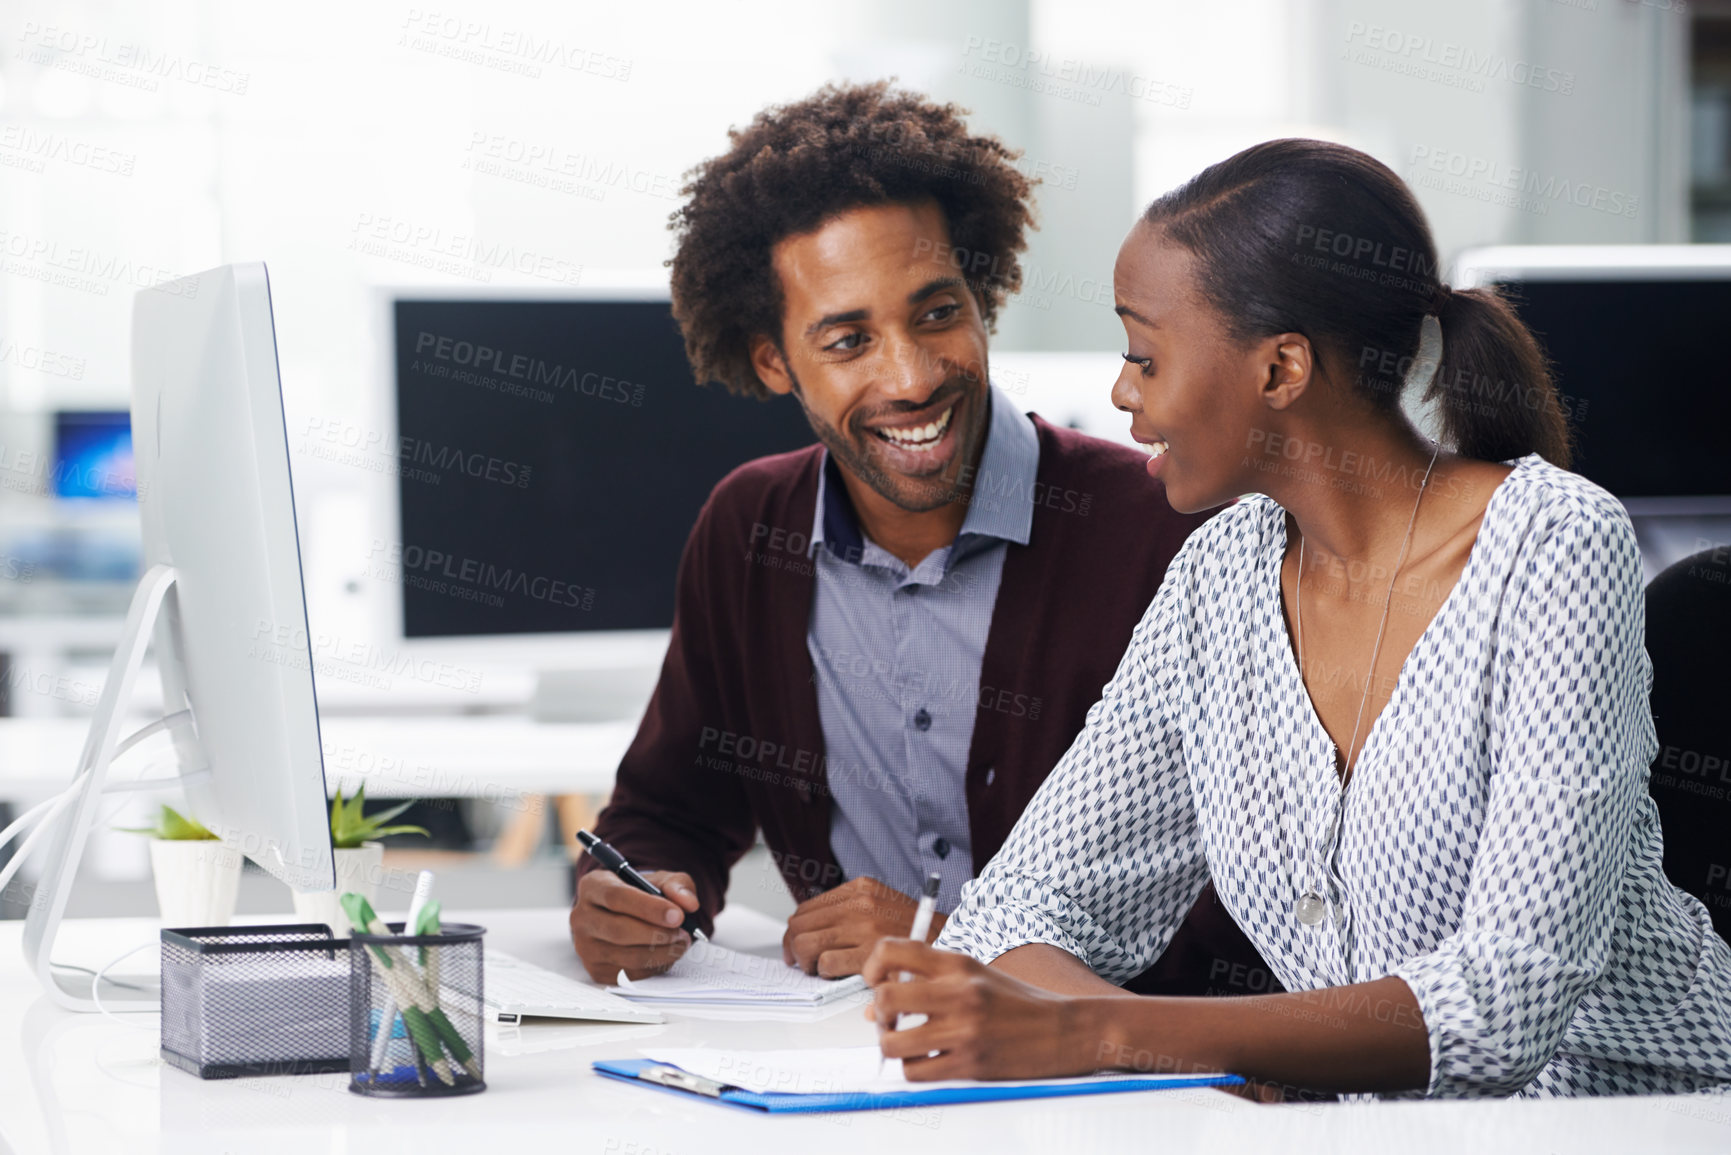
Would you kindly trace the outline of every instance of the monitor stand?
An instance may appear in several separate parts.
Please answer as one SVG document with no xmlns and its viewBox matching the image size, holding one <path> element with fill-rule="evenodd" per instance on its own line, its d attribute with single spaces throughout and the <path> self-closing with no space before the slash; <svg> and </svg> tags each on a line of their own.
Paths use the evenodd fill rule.
<svg viewBox="0 0 1731 1155">
<path fill-rule="evenodd" d="M 171 566 L 156 563 L 145 572 L 136 589 L 76 768 L 76 796 L 56 814 L 44 820 L 56 825 L 44 834 L 50 841 L 45 867 L 27 912 L 22 943 L 27 962 L 53 1003 L 74 1011 L 153 1011 L 159 1009 L 159 984 L 155 975 L 105 975 L 98 1005 L 93 973 L 53 963 L 53 948 L 89 832 L 94 823 L 113 759 L 124 749 L 120 731 L 142 660 L 159 619 L 171 624 L 179 615 L 173 591 L 176 574 Z M 164 717 L 185 709 L 184 694 L 169 689 L 181 685 L 174 647 L 174 629 L 164 629 L 158 640 L 158 660 L 164 671 Z M 181 727 L 173 735 L 184 769 L 177 783 L 207 771 L 191 727 Z M 154 722 L 147 730 L 161 728 Z"/>
</svg>

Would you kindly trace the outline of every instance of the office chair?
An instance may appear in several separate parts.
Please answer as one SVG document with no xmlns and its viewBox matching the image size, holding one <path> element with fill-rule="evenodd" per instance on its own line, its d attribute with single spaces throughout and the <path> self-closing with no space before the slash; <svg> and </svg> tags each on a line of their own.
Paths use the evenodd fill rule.
<svg viewBox="0 0 1731 1155">
<path fill-rule="evenodd" d="M 1650 703 L 1661 749 L 1651 766 L 1650 792 L 1660 813 L 1664 844 L 1664 870 L 1672 883 L 1705 902 L 1719 935 L 1731 940 L 1731 546 L 1720 545 L 1680 561 L 1659 574 L 1646 590 L 1646 646 L 1655 671 Z"/>
</svg>

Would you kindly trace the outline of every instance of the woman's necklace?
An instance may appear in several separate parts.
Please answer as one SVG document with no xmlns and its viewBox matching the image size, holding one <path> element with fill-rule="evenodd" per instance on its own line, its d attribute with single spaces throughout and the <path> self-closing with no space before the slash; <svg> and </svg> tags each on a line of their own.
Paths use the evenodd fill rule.
<svg viewBox="0 0 1731 1155">
<path fill-rule="evenodd" d="M 1433 452 L 1416 498 L 1403 543 L 1388 588 L 1352 736 L 1341 764 L 1343 776 L 1341 791 L 1343 797 L 1352 767 L 1352 757 L 1357 746 L 1358 734 L 1378 660 L 1394 589 L 1411 540 L 1419 507 L 1440 448 L 1440 443 L 1433 443 Z M 1321 868 L 1312 845 L 1308 854 L 1313 872 L 1313 884 L 1295 900 L 1294 913 L 1300 923 L 1307 926 L 1319 925 L 1326 913 L 1326 903 L 1319 892 Z M 1301 533 L 1299 567 L 1295 593 L 1295 631 L 1297 635 L 1299 669 L 1302 685 L 1305 671 L 1302 620 L 1302 582 L 1304 571 L 1305 541 Z M 1328 839 L 1330 854 L 1337 838 L 1343 805 L 1336 805 Z M 1334 745 L 1335 753 L 1339 754 L 1338 745 Z"/>
</svg>

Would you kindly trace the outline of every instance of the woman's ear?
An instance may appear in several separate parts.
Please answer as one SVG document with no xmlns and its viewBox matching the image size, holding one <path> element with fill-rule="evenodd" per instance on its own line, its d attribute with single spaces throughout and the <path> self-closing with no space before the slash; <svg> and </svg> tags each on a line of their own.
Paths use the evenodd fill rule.
<svg viewBox="0 0 1731 1155">
<path fill-rule="evenodd" d="M 1288 409 L 1310 386 L 1316 369 L 1313 347 L 1304 335 L 1288 333 L 1269 338 L 1265 344 L 1262 360 L 1264 372 L 1261 388 L 1262 400 L 1269 409 L 1279 410 Z"/>
<path fill-rule="evenodd" d="M 750 357 L 752 365 L 760 381 L 772 392 L 779 395 L 786 395 L 794 391 L 794 380 L 787 368 L 784 356 L 775 343 L 762 335 L 752 338 Z"/>
</svg>

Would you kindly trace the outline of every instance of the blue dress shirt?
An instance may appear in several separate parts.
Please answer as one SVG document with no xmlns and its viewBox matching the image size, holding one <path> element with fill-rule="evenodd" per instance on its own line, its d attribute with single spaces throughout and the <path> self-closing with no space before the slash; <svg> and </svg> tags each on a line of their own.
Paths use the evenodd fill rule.
<svg viewBox="0 0 1731 1155">
<path fill-rule="evenodd" d="M 933 551 L 912 569 L 864 535 L 834 461 L 825 456 L 811 538 L 818 576 L 806 641 L 814 666 L 832 799 L 831 845 L 846 878 L 871 876 L 905 894 L 917 895 L 928 871 L 938 871 L 944 880 L 936 906 L 948 913 L 973 871 L 964 779 L 979 693 L 981 666 L 1008 543 L 1028 544 L 1040 448 L 1033 423 L 993 387 L 987 437 L 967 512 L 953 545 Z"/>
</svg>

